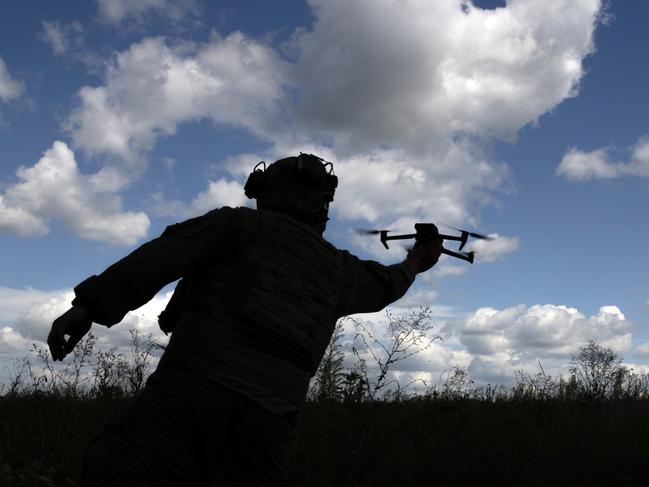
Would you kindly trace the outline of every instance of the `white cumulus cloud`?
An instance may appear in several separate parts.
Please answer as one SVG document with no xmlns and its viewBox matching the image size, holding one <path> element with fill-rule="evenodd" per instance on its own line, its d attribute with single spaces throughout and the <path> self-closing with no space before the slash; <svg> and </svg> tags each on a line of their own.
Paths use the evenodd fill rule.
<svg viewBox="0 0 649 487">
<path fill-rule="evenodd" d="M 145 237 L 150 223 L 145 213 L 123 211 L 120 197 L 114 194 L 115 187 L 120 187 L 111 171 L 103 171 L 91 176 L 80 174 L 74 154 L 64 142 L 56 141 L 37 163 L 30 167 L 20 166 L 16 172 L 19 182 L 8 187 L 0 197 L 0 230 L 23 236 L 37 236 L 45 234 L 49 231 L 48 222 L 52 220 L 60 221 L 68 228 L 84 239 L 103 241 L 115 244 L 130 245 Z"/>
<path fill-rule="evenodd" d="M 514 383 L 517 371 L 533 375 L 540 372 L 539 363 L 546 374 L 567 376 L 572 358 L 590 340 L 595 340 L 622 356 L 631 350 L 633 325 L 616 305 L 602 306 L 595 314 L 588 316 L 573 307 L 549 304 L 528 306 L 522 304 L 503 309 L 481 308 L 464 315 L 460 310 L 444 306 L 431 306 L 432 329 L 427 332 L 428 338 L 441 337 L 429 348 L 404 360 L 398 360 L 390 367 L 389 380 L 396 379 L 403 385 L 416 378 L 424 378 L 429 386 L 442 381 L 455 366 L 465 368 L 476 384 L 497 384 L 510 385 Z M 366 362 L 371 374 L 378 374 L 378 365 L 367 345 L 381 358 L 386 353 L 366 332 L 367 344 L 358 337 L 359 329 L 354 328 L 352 320 L 346 320 L 342 343 L 346 356 L 345 365 L 349 367 L 355 362 L 352 345 Z M 389 350 L 392 344 L 385 312 L 357 314 L 353 318 L 362 322 L 370 333 Z M 417 310 L 406 300 L 391 309 L 392 316 L 406 316 Z M 649 343 L 644 343 L 635 348 L 635 355 L 642 358 L 649 357 Z"/>
<path fill-rule="evenodd" d="M 273 147 L 273 152 L 265 159 L 271 161 L 289 154 L 296 155 L 300 152 L 313 153 L 334 162 L 335 173 L 339 178 L 339 184 L 330 211 L 339 221 L 366 220 L 375 228 L 389 229 L 396 233 L 412 233 L 416 222 L 451 222 L 461 225 L 477 223 L 470 210 L 490 200 L 489 192 L 508 186 L 508 172 L 506 165 L 492 163 L 476 148 L 465 142 L 453 141 L 442 150 L 437 151 L 429 165 L 424 167 L 420 158 L 405 149 L 378 148 L 371 152 L 338 157 L 334 148 L 306 143 L 302 145 L 279 143 Z M 244 177 L 263 156 L 252 154 L 246 154 L 224 163 L 225 168 L 237 177 Z M 371 237 L 349 234 L 352 243 L 377 256 L 384 256 L 386 251 L 376 236 Z M 396 241 L 390 244 L 390 252 L 395 255 L 403 255 L 403 247 Z M 503 252 L 513 250 L 510 238 L 502 236 Z"/>
<path fill-rule="evenodd" d="M 594 179 L 610 179 L 629 175 L 634 176 L 649 178 L 649 137 L 642 137 L 632 148 L 629 162 L 616 161 L 612 156 L 609 149 L 601 148 L 588 152 L 582 151 L 576 148 L 570 148 L 563 157 L 561 162 L 557 168 L 556 173 L 570 180 L 579 181 Z"/>
<path fill-rule="evenodd" d="M 16 99 L 24 92 L 25 89 L 24 82 L 14 79 L 9 72 L 4 60 L 0 56 L 0 101 L 7 102 Z"/>
<path fill-rule="evenodd" d="M 599 0 L 510 0 L 506 7 L 486 10 L 475 7 L 470 1 L 460 0 L 433 2 L 418 0 L 405 3 L 386 0 L 310 0 L 316 19 L 314 27 L 295 36 L 292 46 L 298 59 L 293 75 L 300 97 L 297 113 L 300 125 L 311 127 L 317 132 L 326 131 L 338 141 L 358 147 L 389 144 L 426 147 L 430 140 L 459 131 L 487 136 L 511 137 L 523 126 L 534 121 L 566 98 L 574 95 L 583 74 L 582 61 L 593 49 L 593 35 L 601 5 Z"/>
<path fill-rule="evenodd" d="M 649 359 L 649 342 L 644 342 L 636 347 L 635 350 L 635 355 L 640 358 L 647 359 Z"/>
<path fill-rule="evenodd" d="M 46 341 L 53 321 L 70 307 L 74 294 L 72 289 L 45 291 L 34 289 L 16 289 L 0 287 L 0 390 L 7 385 L 10 378 L 16 371 L 11 370 L 11 360 L 28 357 L 37 371 L 41 361 L 29 352 L 33 344 L 40 348 L 47 349 Z M 114 347 L 126 357 L 130 357 L 131 334 L 129 330 L 135 330 L 146 336 L 150 334 L 158 343 L 167 344 L 168 338 L 158 328 L 157 317 L 166 305 L 171 296 L 172 291 L 161 291 L 150 301 L 138 309 L 130 312 L 125 316 L 121 323 L 109 329 L 100 325 L 92 325 L 91 332 L 97 339 L 97 349 L 106 350 Z M 54 368 L 59 368 L 61 364 L 56 363 Z"/>
<path fill-rule="evenodd" d="M 194 217 L 205 213 L 216 208 L 225 206 L 236 207 L 250 205 L 250 201 L 245 195 L 243 186 L 238 182 L 222 178 L 214 181 L 209 181 L 207 189 L 196 196 L 191 202 L 187 203 L 175 200 L 166 200 L 163 194 L 157 192 L 153 196 L 153 202 L 155 205 L 155 212 L 161 216 L 172 216 L 186 218 Z"/>
<path fill-rule="evenodd" d="M 476 223 L 475 216 L 480 207 L 492 201 L 494 191 L 508 188 L 507 168 L 485 155 L 480 149 L 482 141 L 494 138 L 513 139 L 520 128 L 535 121 L 567 98 L 576 95 L 583 73 L 582 60 L 594 50 L 593 35 L 601 10 L 601 2 L 596 0 L 510 1 L 505 8 L 483 10 L 466 1 L 428 2 L 313 0 L 309 2 L 316 18 L 313 28 L 296 32 L 287 48 L 292 60 L 288 68 L 292 98 L 286 104 L 292 130 L 277 130 L 276 138 L 282 140 L 274 149 L 273 156 L 297 153 L 279 148 L 325 147 L 313 152 L 335 162 L 340 184 L 332 210 L 339 219 L 363 219 L 383 228 L 410 227 L 416 221 L 449 221 L 461 227 Z M 506 252 L 514 249 L 517 243 L 512 237 L 488 246 Z"/>
<path fill-rule="evenodd" d="M 5 338 L 12 338 L 12 343 L 30 343 L 35 342 L 45 343 L 53 321 L 70 308 L 74 293 L 72 289 L 45 291 L 33 289 L 16 289 L 0 287 L 0 330 L 5 330 Z M 98 336 L 99 342 L 103 346 L 110 347 L 114 346 L 127 347 L 130 342 L 129 329 L 135 329 L 145 334 L 151 333 L 161 339 L 165 336 L 159 329 L 157 323 L 157 317 L 165 307 L 171 296 L 172 291 L 161 291 L 150 301 L 136 310 L 127 313 L 121 323 L 109 329 L 100 325 L 93 325 L 91 332 Z"/>
<path fill-rule="evenodd" d="M 317 153 L 334 162 L 341 182 L 332 211 L 341 220 L 366 220 L 379 227 L 410 226 L 417 221 L 447 221 L 461 227 L 477 223 L 480 208 L 492 201 L 493 193 L 508 187 L 508 167 L 492 159 L 481 149 L 483 141 L 495 138 L 514 140 L 516 132 L 576 93 L 583 74 L 582 60 L 594 51 L 593 35 L 602 11 L 600 0 L 513 0 L 498 9 L 480 9 L 467 0 L 394 2 L 389 0 L 309 0 L 316 21 L 311 28 L 297 30 L 281 52 L 237 31 L 223 38 L 216 34 L 206 43 L 173 44 L 162 38 L 147 38 L 113 57 L 101 86 L 84 86 L 78 93 L 79 105 L 70 115 L 66 125 L 75 146 L 91 156 L 106 156 L 119 160 L 118 170 L 128 181 L 140 176 L 146 166 L 146 155 L 160 137 L 173 135 L 181 123 L 202 119 L 245 128 L 258 137 L 276 142 L 269 152 L 275 159 L 303 151 Z M 102 13 L 115 20 L 165 8 L 166 0 L 130 3 L 106 0 L 99 3 Z M 484 250 L 489 259 L 515 249 L 515 238 L 504 238 Z M 182 211 L 192 211 L 202 202 L 219 201 L 207 191 L 188 203 L 166 202 Z M 240 182 L 251 166 L 231 172 Z"/>
<path fill-rule="evenodd" d="M 30 344 L 28 342 L 22 335 L 11 327 L 7 326 L 0 328 L 0 352 L 19 351 L 23 351 L 27 350 Z"/>
<path fill-rule="evenodd" d="M 255 132 L 261 129 L 260 124 L 264 113 L 271 110 L 282 93 L 283 69 L 276 53 L 268 47 L 236 31 L 224 39 L 215 34 L 207 44 L 192 46 L 171 46 L 162 38 L 148 38 L 119 53 L 108 69 L 104 85 L 96 87 L 84 86 L 78 93 L 80 104 L 69 116 L 67 126 L 75 146 L 92 155 L 107 154 L 117 156 L 136 167 L 141 166 L 142 156 L 153 147 L 159 136 L 175 134 L 178 124 L 188 121 L 209 118 L 216 122 L 243 126 Z"/>
<path fill-rule="evenodd" d="M 488 234 L 489 240 L 474 240 L 468 249 L 474 251 L 478 254 L 476 258 L 478 262 L 490 262 L 502 259 L 506 255 L 517 250 L 519 245 L 517 237 L 510 237 L 502 236 L 496 233 Z"/>
<path fill-rule="evenodd" d="M 453 265 L 448 263 L 441 262 L 433 268 L 434 275 L 439 277 L 456 276 L 465 274 L 467 270 L 466 266 Z"/>
<path fill-rule="evenodd" d="M 518 369 L 534 369 L 538 360 L 549 367 L 557 363 L 565 365 L 573 354 L 589 340 L 599 340 L 603 346 L 609 347 L 619 354 L 627 351 L 631 344 L 633 325 L 616 306 L 602 306 L 595 315 L 586 316 L 575 308 L 561 305 L 546 304 L 530 306 L 520 305 L 500 310 L 492 308 L 481 308 L 460 320 L 451 320 L 444 325 L 444 333 L 457 339 L 473 357 L 470 370 L 476 378 L 486 381 L 491 381 L 498 376 L 511 379 Z"/>
</svg>

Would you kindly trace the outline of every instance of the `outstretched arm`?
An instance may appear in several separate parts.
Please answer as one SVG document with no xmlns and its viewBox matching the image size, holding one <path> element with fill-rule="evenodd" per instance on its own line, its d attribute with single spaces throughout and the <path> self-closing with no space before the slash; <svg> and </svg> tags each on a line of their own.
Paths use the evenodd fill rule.
<svg viewBox="0 0 649 487">
<path fill-rule="evenodd" d="M 435 265 L 441 254 L 442 244 L 439 240 L 427 245 L 417 244 L 408 254 L 407 258 L 400 263 L 388 266 L 369 260 L 361 260 L 345 251 L 344 255 L 346 278 L 346 289 L 344 290 L 338 315 L 343 316 L 356 313 L 379 311 L 391 303 L 401 298 L 407 291 L 414 281 L 416 274 L 427 271 Z"/>
<path fill-rule="evenodd" d="M 100 275 L 90 277 L 74 288 L 76 296 L 70 309 L 54 321 L 48 339 L 48 344 L 54 360 L 62 360 L 89 330 L 93 322 L 109 327 L 121 321 L 127 312 L 136 309 L 146 303 L 165 285 L 193 272 L 201 263 L 218 254 L 221 246 L 226 244 L 231 234 L 232 221 L 235 217 L 233 209 L 224 208 L 167 228 L 161 236 L 146 243 L 124 258 L 109 267 Z M 66 342 L 65 335 L 71 336 Z"/>
</svg>

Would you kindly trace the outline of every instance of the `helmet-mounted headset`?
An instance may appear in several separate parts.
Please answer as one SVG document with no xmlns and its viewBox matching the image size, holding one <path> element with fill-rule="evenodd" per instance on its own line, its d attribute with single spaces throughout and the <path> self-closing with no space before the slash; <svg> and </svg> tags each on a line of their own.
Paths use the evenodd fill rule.
<svg viewBox="0 0 649 487">
<path fill-rule="evenodd" d="M 244 187 L 245 195 L 251 199 L 258 199 L 264 192 L 268 186 L 270 173 L 287 174 L 292 174 L 304 180 L 309 185 L 319 188 L 323 192 L 325 203 L 333 202 L 333 196 L 338 184 L 338 179 L 333 172 L 333 164 L 315 155 L 300 153 L 299 156 L 280 160 L 272 164 L 267 169 L 264 161 L 258 163 L 250 174 Z"/>
</svg>

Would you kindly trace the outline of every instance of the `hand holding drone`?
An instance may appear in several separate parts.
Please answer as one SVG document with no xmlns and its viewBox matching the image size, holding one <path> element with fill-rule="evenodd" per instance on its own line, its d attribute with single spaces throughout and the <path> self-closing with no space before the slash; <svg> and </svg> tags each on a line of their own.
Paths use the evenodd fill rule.
<svg viewBox="0 0 649 487">
<path fill-rule="evenodd" d="M 387 250 L 389 249 L 387 241 L 392 240 L 396 240 L 415 239 L 416 243 L 424 245 L 431 244 L 435 239 L 459 241 L 460 245 L 457 252 L 442 247 L 442 253 L 454 257 L 473 263 L 475 251 L 465 252 L 461 252 L 470 237 L 487 240 L 494 240 L 491 237 L 468 231 L 457 229 L 461 234 L 460 236 L 440 234 L 436 225 L 432 223 L 415 223 L 415 234 L 392 235 L 388 235 L 389 230 L 359 230 L 360 233 L 367 235 L 379 234 L 381 242 Z"/>
</svg>

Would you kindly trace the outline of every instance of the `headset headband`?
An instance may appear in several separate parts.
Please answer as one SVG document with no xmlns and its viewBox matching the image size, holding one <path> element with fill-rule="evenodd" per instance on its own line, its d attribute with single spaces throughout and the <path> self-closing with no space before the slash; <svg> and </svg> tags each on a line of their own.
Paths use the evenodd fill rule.
<svg viewBox="0 0 649 487">
<path fill-rule="evenodd" d="M 268 183 L 268 178 L 267 169 L 273 171 L 293 173 L 305 178 L 312 184 L 319 186 L 325 192 L 325 200 L 329 202 L 333 201 L 333 196 L 338 184 L 338 179 L 333 172 L 333 164 L 315 155 L 300 153 L 300 155 L 294 158 L 295 163 L 292 167 L 288 167 L 275 163 L 267 168 L 265 161 L 261 161 L 255 166 L 244 187 L 245 194 L 248 198 L 255 199 L 262 195 Z M 258 168 L 263 165 L 263 169 Z"/>
</svg>

